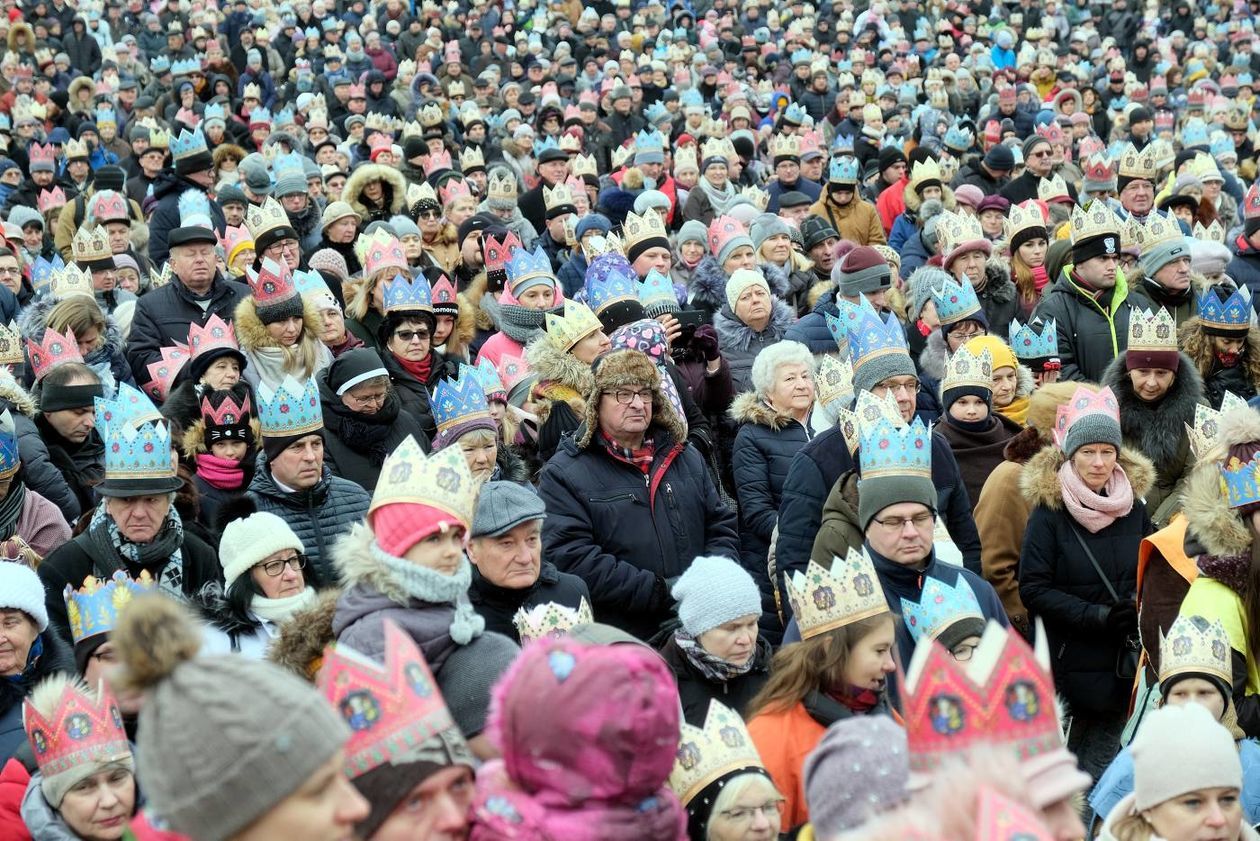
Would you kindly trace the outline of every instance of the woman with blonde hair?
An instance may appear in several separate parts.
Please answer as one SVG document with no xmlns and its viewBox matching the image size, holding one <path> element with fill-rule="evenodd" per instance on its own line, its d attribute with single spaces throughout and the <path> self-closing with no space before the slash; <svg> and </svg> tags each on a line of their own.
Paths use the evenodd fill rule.
<svg viewBox="0 0 1260 841">
<path fill-rule="evenodd" d="M 104 313 L 92 296 L 75 294 L 60 300 L 45 295 L 36 299 L 19 315 L 19 332 L 25 340 L 41 342 L 47 330 L 52 329 L 63 336 L 72 331 L 84 362 L 100 376 L 109 393 L 120 381 L 135 385 L 130 367 L 123 353 L 124 339 L 113 317 Z"/>
<path fill-rule="evenodd" d="M 289 375 L 301 383 L 308 380 L 332 363 L 332 354 L 319 338 L 322 331 L 321 319 L 313 304 L 305 300 L 297 291 L 287 267 L 265 257 L 260 271 L 246 274 L 253 292 L 236 307 L 234 325 L 247 364 L 241 374 L 255 389 L 262 383 L 274 391 Z"/>
<path fill-rule="evenodd" d="M 400 274 L 409 276 L 409 268 L 401 241 L 387 231 L 378 229 L 371 234 L 361 234 L 355 242 L 354 250 L 362 266 L 362 278 L 344 284 L 346 328 L 368 346 L 380 351 L 384 349 L 378 338 L 378 331 L 384 319 L 384 286 Z"/>
</svg>

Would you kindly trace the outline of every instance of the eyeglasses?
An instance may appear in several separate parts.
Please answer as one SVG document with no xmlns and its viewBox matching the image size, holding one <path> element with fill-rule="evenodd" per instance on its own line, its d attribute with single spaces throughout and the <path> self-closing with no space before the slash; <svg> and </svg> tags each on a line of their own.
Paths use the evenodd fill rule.
<svg viewBox="0 0 1260 841">
<path fill-rule="evenodd" d="M 264 250 L 264 255 L 271 256 L 275 254 L 292 253 L 297 253 L 299 249 L 299 244 L 297 240 L 283 240 L 270 246 Z"/>
<path fill-rule="evenodd" d="M 644 404 L 650 404 L 653 399 L 653 394 L 651 389 L 637 390 L 619 389 L 611 392 L 605 391 L 604 394 L 610 394 L 615 397 L 616 402 L 622 405 L 631 405 L 636 399 L 640 399 Z"/>
<path fill-rule="evenodd" d="M 954 648 L 951 652 L 953 659 L 958 662 L 967 662 L 971 660 L 978 646 L 975 644 L 960 644 Z"/>
<path fill-rule="evenodd" d="M 912 380 L 907 382 L 899 382 L 887 381 L 877 384 L 875 388 L 876 391 L 890 392 L 894 394 L 898 392 L 903 392 L 907 394 L 917 394 L 921 389 L 920 383 L 916 380 Z"/>
<path fill-rule="evenodd" d="M 262 568 L 268 577 L 277 577 L 282 574 L 287 565 L 296 571 L 304 569 L 307 563 L 307 557 L 303 554 L 299 553 L 291 557 L 278 559 L 261 564 Z"/>
<path fill-rule="evenodd" d="M 1030 154 L 1030 157 L 1047 157 L 1052 154 L 1052 150 L 1044 149 Z"/>
<path fill-rule="evenodd" d="M 950 336 L 964 342 L 974 338 L 986 335 L 986 331 L 982 330 L 963 331 L 959 330 L 951 331 Z"/>
<path fill-rule="evenodd" d="M 417 340 L 422 341 L 428 341 L 430 337 L 429 331 L 425 330 L 399 330 L 394 333 L 396 338 L 407 344 Z"/>
<path fill-rule="evenodd" d="M 912 524 L 916 530 L 920 530 L 934 521 L 934 515 L 928 511 L 911 517 L 902 517 L 872 518 L 872 521 L 891 532 L 901 532 L 907 523 Z"/>
<path fill-rule="evenodd" d="M 356 408 L 361 408 L 372 405 L 382 405 L 386 402 L 388 395 L 387 390 L 379 393 L 360 396 L 347 392 L 345 396 L 349 398 L 354 404 Z"/>
<path fill-rule="evenodd" d="M 17 276 L 21 274 L 20 268 L 16 267 L 0 267 L 0 275 L 6 276 L 11 275 Z"/>
<path fill-rule="evenodd" d="M 759 806 L 741 807 L 720 812 L 720 817 L 734 824 L 743 825 L 751 823 L 757 813 L 762 813 L 772 823 L 777 823 L 780 819 L 780 813 L 783 801 L 781 799 L 768 802 Z"/>
</svg>

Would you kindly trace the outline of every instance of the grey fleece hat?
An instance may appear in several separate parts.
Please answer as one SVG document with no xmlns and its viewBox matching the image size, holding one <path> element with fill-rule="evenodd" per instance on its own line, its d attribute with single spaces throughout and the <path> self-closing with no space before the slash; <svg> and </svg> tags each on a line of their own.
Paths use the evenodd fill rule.
<svg viewBox="0 0 1260 841">
<path fill-rule="evenodd" d="M 1120 425 L 1116 418 L 1101 412 L 1092 412 L 1080 416 L 1070 425 L 1064 437 L 1062 451 L 1070 458 L 1079 448 L 1088 444 L 1109 444 L 1119 450 L 1122 443 L 1122 435 Z"/>
<path fill-rule="evenodd" d="M 707 229 L 704 224 L 698 220 L 689 220 L 681 226 L 676 237 L 678 245 L 690 241 L 697 241 L 702 244 L 707 244 Z"/>
<path fill-rule="evenodd" d="M 881 474 L 881 475 L 859 480 L 859 520 L 863 533 L 869 528 L 873 519 L 883 510 L 893 505 L 914 502 L 922 504 L 934 513 L 937 509 L 938 497 L 931 478 L 918 475 Z"/>
<path fill-rule="evenodd" d="M 803 768 L 804 788 L 812 825 L 819 838 L 834 838 L 857 828 L 875 817 L 904 803 L 909 798 L 909 753 L 905 729 L 888 716 L 857 715 L 842 719 L 832 725 L 806 760 Z M 836 797 L 835 793 L 841 790 L 847 792 L 845 797 Z"/>
</svg>

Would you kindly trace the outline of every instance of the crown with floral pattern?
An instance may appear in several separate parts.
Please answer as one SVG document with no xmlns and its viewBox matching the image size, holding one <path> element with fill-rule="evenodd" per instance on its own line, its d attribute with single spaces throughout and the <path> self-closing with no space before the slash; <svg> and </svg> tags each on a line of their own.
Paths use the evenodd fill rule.
<svg viewBox="0 0 1260 841">
<path fill-rule="evenodd" d="M 853 394 L 852 367 L 847 358 L 841 358 L 828 354 L 824 354 L 819 364 L 816 379 L 816 399 L 824 406 L 829 406 L 838 401 L 843 402 Z"/>
<path fill-rule="evenodd" d="M 475 370 L 481 382 L 483 391 L 488 401 L 507 402 L 507 389 L 494 363 L 488 358 L 482 356 L 479 360 Z"/>
<path fill-rule="evenodd" d="M 576 627 L 594 622 L 593 612 L 586 598 L 582 597 L 576 609 L 554 602 L 549 602 L 529 608 L 522 607 L 513 615 L 513 623 L 518 633 L 522 645 L 541 638 L 560 638 Z"/>
<path fill-rule="evenodd" d="M 658 308 L 657 312 L 669 312 L 679 310 L 678 298 L 675 292 L 672 279 L 653 267 L 638 287 L 638 299 L 645 309 Z"/>
<path fill-rule="evenodd" d="M 1031 231 L 1039 233 L 1042 238 L 1046 238 L 1047 223 L 1040 207 L 1032 200 L 1019 204 L 1010 205 L 1007 218 L 1004 223 L 1004 235 L 1008 242 L 1013 240 L 1020 232 Z"/>
<path fill-rule="evenodd" d="M 849 354 L 855 374 L 864 365 L 877 358 L 891 354 L 908 354 L 904 331 L 891 313 L 886 321 L 877 314 L 860 309 L 856 312 L 848 333 Z"/>
<path fill-rule="evenodd" d="M 64 144 L 63 149 L 64 159 L 68 162 L 77 159 L 87 159 L 90 155 L 86 142 L 80 139 L 71 138 Z"/>
<path fill-rule="evenodd" d="M 276 261 L 270 258 L 264 257 L 257 272 L 251 267 L 247 267 L 246 276 L 254 301 L 259 308 L 274 306 L 298 296 L 289 267 L 284 261 Z"/>
<path fill-rule="evenodd" d="M 834 557 L 829 570 L 811 559 L 804 572 L 798 570 L 785 580 L 787 594 L 803 640 L 885 612 L 889 610 L 878 576 L 871 561 L 865 554 L 850 547 L 844 559 Z"/>
<path fill-rule="evenodd" d="M 56 301 L 61 301 L 74 296 L 80 296 L 95 299 L 95 294 L 92 282 L 92 273 L 90 269 L 81 268 L 75 263 L 71 263 L 53 274 L 47 289 L 49 296 Z"/>
<path fill-rule="evenodd" d="M 33 376 L 37 382 L 55 367 L 68 362 L 83 363 L 73 331 L 68 328 L 64 336 L 51 328 L 47 328 L 41 340 L 37 342 L 30 338 L 26 339 L 26 346 Z"/>
<path fill-rule="evenodd" d="M 668 241 L 668 236 L 662 215 L 654 210 L 648 208 L 641 216 L 632 212 L 627 213 L 622 226 L 622 234 L 625 248 L 629 250 L 639 243 L 655 239 Z"/>
<path fill-rule="evenodd" d="M 140 390 L 122 381 L 119 385 L 113 398 L 94 397 L 94 406 L 96 425 L 101 429 L 111 426 L 120 427 L 127 424 L 135 426 L 163 420 L 163 417 L 151 400 Z"/>
<path fill-rule="evenodd" d="M 1051 176 L 1042 178 L 1038 183 L 1037 192 L 1037 198 L 1042 202 L 1064 201 L 1071 201 L 1072 199 L 1066 182 L 1060 174 L 1056 173 Z"/>
<path fill-rule="evenodd" d="M 1233 509 L 1260 502 L 1260 452 L 1246 463 L 1236 456 L 1230 456 L 1223 462 L 1218 465 L 1221 475 L 1221 490 L 1227 501 L 1229 507 Z"/>
<path fill-rule="evenodd" d="M 439 434 L 445 433 L 457 424 L 462 424 L 475 419 L 491 417 L 486 396 L 479 376 L 473 367 L 460 363 L 456 379 L 439 379 L 433 390 L 430 404 L 435 424 Z"/>
<path fill-rule="evenodd" d="M 900 424 L 894 423 L 887 417 L 881 416 L 870 422 L 859 421 L 859 430 L 861 457 L 861 475 L 864 480 L 887 476 L 916 476 L 931 479 L 931 436 L 929 428 L 917 416 L 909 425 L 902 420 Z"/>
<path fill-rule="evenodd" d="M 450 177 L 437 189 L 441 205 L 446 206 L 459 199 L 472 197 L 471 183 L 461 177 Z"/>
<path fill-rule="evenodd" d="M 508 286 L 514 289 L 518 287 L 526 280 L 541 277 L 549 278 L 554 282 L 555 278 L 551 265 L 550 259 L 540 244 L 533 253 L 522 247 L 515 249 L 506 263 L 505 267 Z"/>
<path fill-rule="evenodd" d="M 1152 211 L 1143 223 L 1137 223 L 1134 231 L 1136 243 L 1142 252 L 1146 252 L 1164 243 L 1171 242 L 1180 243 L 1186 250 L 1182 253 L 1189 255 L 1188 242 L 1182 231 L 1180 224 L 1170 213 L 1162 213 L 1158 211 Z"/>
<path fill-rule="evenodd" d="M 76 262 L 83 263 L 102 261 L 112 261 L 113 257 L 106 230 L 102 225 L 83 225 L 76 232 L 71 243 L 73 257 Z"/>
<path fill-rule="evenodd" d="M 299 382 L 291 376 L 287 376 L 274 391 L 262 383 L 256 390 L 259 401 L 259 418 L 263 436 L 275 438 L 296 437 L 317 432 L 324 426 L 317 385 L 314 377 Z"/>
<path fill-rule="evenodd" d="M 613 233 L 603 234 L 595 233 L 581 243 L 582 250 L 587 259 L 588 263 L 605 254 L 617 254 L 624 257 L 625 253 L 624 243 Z"/>
<path fill-rule="evenodd" d="M 716 218 L 710 223 L 708 230 L 708 242 L 710 251 L 714 256 L 718 255 L 730 240 L 740 237 L 747 237 L 747 232 L 743 224 L 733 217 L 724 215 Z"/>
<path fill-rule="evenodd" d="M 1074 245 L 1079 245 L 1095 237 L 1112 236 L 1119 238 L 1123 224 L 1106 201 L 1093 200 L 1085 208 L 1074 207 L 1070 217 L 1069 224 L 1071 239 Z"/>
<path fill-rule="evenodd" d="M 82 586 L 77 589 L 67 583 L 63 593 L 72 640 L 75 645 L 86 639 L 112 631 L 125 609 L 134 597 L 153 590 L 156 583 L 147 570 L 142 570 L 138 579 L 132 579 L 123 570 L 117 570 L 110 579 L 99 579 L 90 575 L 85 578 Z"/>
<path fill-rule="evenodd" d="M 627 301 L 638 301 L 638 277 L 623 256 L 615 254 L 605 254 L 591 262 L 586 272 L 584 285 L 586 298 L 594 312 L 598 315 L 614 304 Z"/>
<path fill-rule="evenodd" d="M 428 457 L 413 437 L 407 436 L 384 461 L 368 513 L 390 503 L 409 503 L 423 505 L 440 510 L 456 518 L 466 529 L 470 527 L 474 516 L 477 493 L 477 484 L 471 473 L 464 455 L 459 447 L 445 447 Z"/>
<path fill-rule="evenodd" d="M 1032 322 L 1021 325 L 1017 319 L 1013 319 L 1009 327 L 1010 347 L 1020 361 L 1034 361 L 1058 357 L 1057 336 L 1057 328 L 1054 319 L 1049 319 L 1042 324 L 1040 332 L 1036 330 Z"/>
<path fill-rule="evenodd" d="M 205 326 L 199 325 L 195 322 L 190 323 L 188 333 L 188 345 L 193 359 L 215 350 L 239 350 L 233 324 L 226 322 L 216 314 L 212 314 L 207 320 Z"/>
<path fill-rule="evenodd" d="M 385 284 L 383 294 L 383 307 L 386 315 L 397 312 L 433 312 L 432 289 L 427 279 L 423 276 L 413 279 L 401 273 Z"/>
<path fill-rule="evenodd" d="M 566 183 L 557 183 L 554 188 L 543 185 L 543 195 L 545 208 L 547 211 L 566 206 L 572 206 L 575 200 L 572 191 Z"/>
<path fill-rule="evenodd" d="M 959 388 L 969 387 L 992 391 L 993 382 L 992 378 L 993 366 L 992 353 L 986 348 L 976 355 L 964 345 L 947 357 L 945 375 L 941 382 L 942 391 Z"/>
<path fill-rule="evenodd" d="M 355 252 L 363 268 L 363 275 L 370 278 L 383 269 L 390 268 L 407 272 L 408 263 L 400 240 L 383 228 L 378 228 L 370 234 L 360 234 L 355 243 Z"/>
<path fill-rule="evenodd" d="M 710 700 L 702 728 L 684 722 L 681 724 L 680 737 L 673 768 L 668 780 L 668 786 L 685 808 L 709 786 L 723 777 L 745 770 L 765 772 L 764 765 L 742 718 L 738 713 L 715 700 Z"/>
<path fill-rule="evenodd" d="M 1068 402 L 1058 407 L 1053 432 L 1054 441 L 1061 448 L 1064 444 L 1069 430 L 1076 422 L 1089 415 L 1103 415 L 1113 420 L 1119 427 L 1119 408 L 1118 403 L 1110 387 L 1104 387 L 1097 391 L 1087 385 L 1079 385 Z"/>
<path fill-rule="evenodd" d="M 221 429 L 246 428 L 254 412 L 248 393 L 238 402 L 229 391 L 219 401 L 217 405 L 213 403 L 209 392 L 202 397 L 200 404 L 201 417 L 207 428 Z"/>
<path fill-rule="evenodd" d="M 1227 331 L 1246 331 L 1254 321 L 1255 317 L 1249 288 L 1245 284 L 1235 289 L 1223 302 L 1213 288 L 1205 289 L 1197 298 L 1198 314 L 1203 327 Z"/>
<path fill-rule="evenodd" d="M 268 195 L 260 206 L 250 205 L 246 214 L 246 225 L 256 242 L 265 233 L 281 228 L 291 228 L 292 226 L 282 205 L 274 198 Z"/>
<path fill-rule="evenodd" d="M 545 314 L 546 339 L 561 352 L 568 352 L 582 339 L 603 327 L 595 313 L 586 304 L 566 299 L 562 316 L 549 312 Z"/>
<path fill-rule="evenodd" d="M 177 465 L 172 448 L 170 431 L 157 409 L 143 392 L 124 383 L 119 383 L 117 396 L 112 402 L 96 398 L 96 427 L 104 442 L 104 462 L 106 481 L 169 479 L 175 477 Z"/>
<path fill-rule="evenodd" d="M 978 218 L 965 213 L 955 213 L 946 209 L 939 217 L 938 230 L 943 252 L 948 252 L 965 243 L 981 241 L 986 239 Z"/>
<path fill-rule="evenodd" d="M 14 365 L 24 363 L 23 344 L 18 324 L 14 321 L 7 325 L 0 323 L 0 365 Z"/>
<path fill-rule="evenodd" d="M 1030 811 L 1027 807 L 987 784 L 980 787 L 976 813 L 976 841 L 1055 841 L 1040 816 Z"/>
<path fill-rule="evenodd" d="M 484 154 L 479 146 L 470 146 L 459 152 L 459 161 L 461 170 L 465 173 L 479 169 L 484 169 L 486 165 Z"/>
<path fill-rule="evenodd" d="M 1192 230 L 1193 238 L 1197 240 L 1209 242 L 1224 243 L 1226 234 L 1225 229 L 1218 220 L 1213 220 L 1209 226 L 1205 227 L 1199 222 L 1195 222 Z"/>
<path fill-rule="evenodd" d="M 1158 173 L 1157 159 L 1150 152 L 1149 147 L 1140 151 L 1131 143 L 1125 146 L 1119 157 L 1118 173 L 1120 177 L 1149 180 L 1153 185 L 1157 177 Z M 1183 146 L 1195 145 L 1185 141 L 1183 136 Z M 1206 129 L 1203 136 L 1206 142 Z"/>
<path fill-rule="evenodd" d="M 1131 312 L 1129 324 L 1129 337 L 1127 347 L 1129 351 L 1162 352 L 1176 352 L 1178 347 L 1176 322 L 1165 308 L 1159 307 L 1152 311 L 1135 307 Z"/>
<path fill-rule="evenodd" d="M 8 480 L 16 474 L 21 465 L 21 460 L 18 445 L 18 435 L 10 409 L 5 409 L 0 414 L 0 480 Z"/>
<path fill-rule="evenodd" d="M 947 629 L 965 619 L 979 619 L 983 624 L 984 618 L 977 597 L 965 578 L 958 576 L 954 586 L 936 578 L 926 577 L 919 601 L 912 601 L 905 598 L 900 599 L 902 617 L 916 643 L 924 639 L 935 640 Z"/>
<path fill-rule="evenodd" d="M 1159 679 L 1161 684 L 1178 675 L 1191 673 L 1211 675 L 1220 679 L 1226 685 L 1232 684 L 1231 645 L 1225 629 L 1220 619 L 1208 619 L 1202 616 L 1182 614 L 1176 618 L 1166 635 L 1161 633 L 1159 651 L 1160 660 Z"/>
<path fill-rule="evenodd" d="M 521 241 L 515 233 L 509 231 L 501 241 L 490 235 L 485 236 L 482 243 L 484 261 L 488 273 L 497 271 L 506 272 L 507 264 L 515 252 L 523 248 Z"/>
<path fill-rule="evenodd" d="M 53 275 L 65 268 L 65 264 L 59 254 L 54 254 L 50 260 L 42 256 L 36 257 L 31 266 L 31 280 L 34 291 L 38 295 L 49 291 Z"/>
<path fill-rule="evenodd" d="M 960 282 L 948 277 L 939 289 L 934 287 L 930 291 L 941 325 L 950 325 L 973 317 L 981 312 L 981 305 L 970 281 L 964 277 Z"/>
<path fill-rule="evenodd" d="M 46 719 L 29 698 L 23 705 L 23 725 L 41 774 L 47 779 L 89 763 L 104 763 L 126 759 L 132 755 L 120 709 L 106 681 L 102 681 L 94 695 L 75 680 L 67 680 L 50 716 Z"/>
</svg>

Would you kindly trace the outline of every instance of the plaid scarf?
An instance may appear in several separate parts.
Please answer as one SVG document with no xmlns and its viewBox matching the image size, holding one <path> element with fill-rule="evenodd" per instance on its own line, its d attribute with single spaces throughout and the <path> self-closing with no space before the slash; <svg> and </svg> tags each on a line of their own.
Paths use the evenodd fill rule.
<svg viewBox="0 0 1260 841">
<path fill-rule="evenodd" d="M 633 449 L 624 448 L 613 439 L 601 430 L 599 434 L 601 441 L 608 452 L 613 458 L 635 467 L 646 476 L 650 471 L 654 459 L 655 451 L 654 441 L 646 436 L 640 447 Z"/>
</svg>

